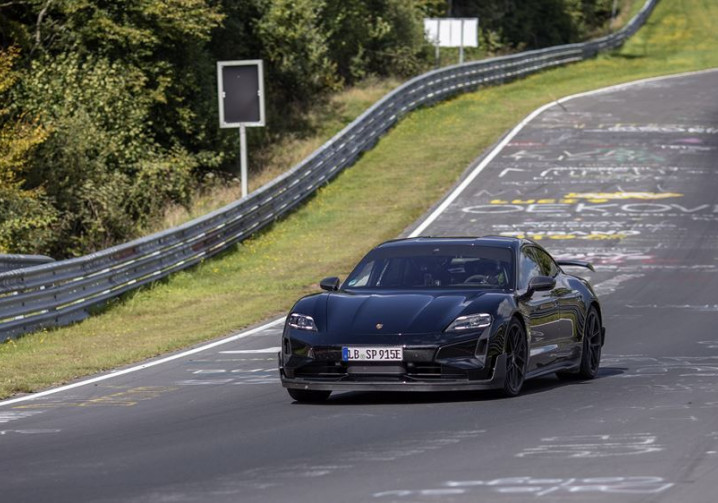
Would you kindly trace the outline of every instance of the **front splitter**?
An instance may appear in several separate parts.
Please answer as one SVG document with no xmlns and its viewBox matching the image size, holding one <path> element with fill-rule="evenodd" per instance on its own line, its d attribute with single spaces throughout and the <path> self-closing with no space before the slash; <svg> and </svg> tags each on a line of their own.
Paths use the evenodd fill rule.
<svg viewBox="0 0 718 503">
<path fill-rule="evenodd" d="M 420 392 L 463 391 L 496 389 L 502 387 L 505 381 L 506 355 L 502 354 L 497 357 L 492 378 L 484 380 L 450 380 L 422 381 L 373 381 L 369 380 L 355 381 L 334 381 L 330 382 L 299 378 L 285 378 L 282 372 L 281 380 L 283 387 L 291 389 L 326 391 L 359 391 Z"/>
</svg>

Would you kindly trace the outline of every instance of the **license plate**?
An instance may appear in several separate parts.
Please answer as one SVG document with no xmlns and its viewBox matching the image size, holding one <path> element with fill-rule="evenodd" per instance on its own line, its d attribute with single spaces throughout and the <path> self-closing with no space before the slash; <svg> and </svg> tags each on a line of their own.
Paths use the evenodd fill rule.
<svg viewBox="0 0 718 503">
<path fill-rule="evenodd" d="M 403 347 L 342 347 L 342 361 L 403 361 Z"/>
</svg>

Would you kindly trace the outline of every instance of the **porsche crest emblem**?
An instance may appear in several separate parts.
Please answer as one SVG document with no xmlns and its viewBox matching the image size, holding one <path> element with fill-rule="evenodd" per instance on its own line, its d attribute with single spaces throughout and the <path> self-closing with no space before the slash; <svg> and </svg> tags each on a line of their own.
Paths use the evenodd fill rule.
<svg viewBox="0 0 718 503">
<path fill-rule="evenodd" d="M 383 328 L 384 324 L 380 323 L 377 323 L 376 325 L 376 329 L 379 330 L 381 330 Z"/>
</svg>

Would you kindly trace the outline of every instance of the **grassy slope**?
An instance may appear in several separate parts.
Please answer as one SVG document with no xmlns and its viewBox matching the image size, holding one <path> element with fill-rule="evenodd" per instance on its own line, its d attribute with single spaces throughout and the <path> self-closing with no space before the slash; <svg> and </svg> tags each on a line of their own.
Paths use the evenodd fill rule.
<svg viewBox="0 0 718 503">
<path fill-rule="evenodd" d="M 480 90 L 432 108 L 421 110 L 408 117 L 355 165 L 294 214 L 229 253 L 115 302 L 107 311 L 75 326 L 31 335 L 0 347 L 0 398 L 22 391 L 31 391 L 221 336 L 287 311 L 297 296 L 317 290 L 316 280 L 329 275 L 345 275 L 356 260 L 376 243 L 397 236 L 440 198 L 475 157 L 533 109 L 556 98 L 599 87 L 655 75 L 667 74 L 718 66 L 717 35 L 711 24 L 718 16 L 718 4 L 713 0 L 663 0 L 647 25 L 621 51 L 586 62 L 546 72 L 504 86 Z"/>
<path fill-rule="evenodd" d="M 250 192 L 269 182 L 284 172 L 287 168 L 297 164 L 321 146 L 330 138 L 382 97 L 402 83 L 395 79 L 379 79 L 370 77 L 357 85 L 325 98 L 320 102 L 314 103 L 311 109 L 300 116 L 303 124 L 302 135 L 287 133 L 274 140 L 272 144 L 258 151 L 252 151 L 250 141 L 248 183 Z M 176 226 L 233 202 L 241 197 L 241 187 L 239 179 L 235 179 L 228 183 L 223 180 L 205 187 L 194 198 L 189 208 L 177 205 L 167 208 L 163 220 L 150 227 L 145 234 Z"/>
</svg>

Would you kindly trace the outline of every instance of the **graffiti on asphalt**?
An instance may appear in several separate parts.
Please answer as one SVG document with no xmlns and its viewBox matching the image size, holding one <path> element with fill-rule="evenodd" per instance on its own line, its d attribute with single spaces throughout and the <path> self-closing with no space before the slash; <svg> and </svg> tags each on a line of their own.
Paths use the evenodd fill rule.
<svg viewBox="0 0 718 503">
<path fill-rule="evenodd" d="M 542 478 L 523 476 L 483 480 L 447 481 L 440 487 L 432 489 L 412 490 L 393 490 L 374 493 L 373 497 L 377 499 L 386 498 L 410 498 L 414 499 L 418 497 L 440 501 L 442 498 L 469 494 L 473 491 L 481 490 L 504 494 L 532 495 L 536 497 L 544 496 L 555 493 L 567 493 L 571 494 L 584 493 L 629 494 L 658 494 L 670 488 L 675 484 L 667 482 L 663 478 L 646 476 L 575 478 Z"/>
<path fill-rule="evenodd" d="M 519 457 L 577 458 L 598 458 L 649 454 L 663 451 L 664 447 L 656 443 L 655 435 L 648 433 L 639 433 L 635 434 L 613 434 L 560 436 L 543 438 L 538 446 L 527 448 L 515 455 Z"/>
</svg>

